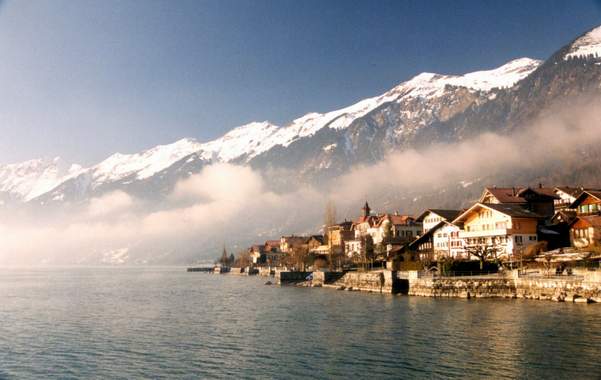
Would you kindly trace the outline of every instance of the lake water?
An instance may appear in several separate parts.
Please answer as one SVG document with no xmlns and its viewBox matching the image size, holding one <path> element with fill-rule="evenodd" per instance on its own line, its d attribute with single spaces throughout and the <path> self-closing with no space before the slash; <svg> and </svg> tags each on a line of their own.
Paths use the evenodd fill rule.
<svg viewBox="0 0 601 380">
<path fill-rule="evenodd" d="M 601 378 L 601 305 L 590 305 L 514 300 L 483 300 L 437 299 L 289 287 L 264 286 L 265 278 L 186 273 L 184 268 L 56 268 L 50 269 L 2 269 L 0 277 L 0 378 L 302 378 L 306 377 L 325 378 L 597 378 Z"/>
</svg>

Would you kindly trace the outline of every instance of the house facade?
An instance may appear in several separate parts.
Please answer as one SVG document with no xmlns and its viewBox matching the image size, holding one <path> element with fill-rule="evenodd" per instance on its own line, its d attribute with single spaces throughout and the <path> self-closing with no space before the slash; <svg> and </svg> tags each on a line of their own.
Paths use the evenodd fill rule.
<svg viewBox="0 0 601 380">
<path fill-rule="evenodd" d="M 584 190 L 569 207 L 576 210 L 576 218 L 570 223 L 570 241 L 572 246 L 579 248 L 587 248 L 600 245 L 601 241 L 601 191 Z"/>
<path fill-rule="evenodd" d="M 353 240 L 355 236 L 355 232 L 353 230 L 353 222 L 344 220 L 346 221 L 332 226 L 326 227 L 326 234 L 327 238 L 325 240 L 328 246 L 330 251 L 336 254 L 341 254 L 345 252 L 345 241 L 349 240 Z"/>
<path fill-rule="evenodd" d="M 461 210 L 439 209 L 426 209 L 416 220 L 417 222 L 422 223 L 422 233 L 425 233 L 442 221 L 453 221 L 461 212 Z"/>
<path fill-rule="evenodd" d="M 558 198 L 554 200 L 555 213 L 563 210 L 572 210 L 570 207 L 584 190 L 583 188 L 562 186 L 560 187 L 555 187 L 554 190 Z"/>
<path fill-rule="evenodd" d="M 454 224 L 451 222 L 442 220 L 430 228 L 423 234 L 415 240 L 409 244 L 409 249 L 418 253 L 421 259 L 428 258 L 432 260 L 438 260 L 445 257 L 449 257 L 455 259 L 467 258 L 465 251 L 465 241 L 460 235 L 462 228 L 462 224 Z"/>
<path fill-rule="evenodd" d="M 306 244 L 307 238 L 308 237 L 291 235 L 289 236 L 282 236 L 280 240 L 280 244 L 279 248 L 281 252 L 288 253 L 292 252 L 293 249 L 298 248 Z"/>
<path fill-rule="evenodd" d="M 495 249 L 498 257 L 507 257 L 511 258 L 523 252 L 526 247 L 537 243 L 537 228 L 543 217 L 516 204 L 493 204 L 477 203 L 453 220 L 453 224 L 463 223 L 463 230 L 459 231 L 459 237 L 464 240 L 464 249 L 468 255 L 471 249 L 486 248 Z"/>
<path fill-rule="evenodd" d="M 390 233 L 389 238 L 399 241 L 411 242 L 422 233 L 422 223 L 417 221 L 413 217 L 406 215 L 400 215 L 396 213 L 394 214 L 383 214 L 378 216 L 374 224 L 367 229 L 367 233 L 372 237 L 374 244 L 379 244 L 383 242 L 388 232 Z"/>
</svg>

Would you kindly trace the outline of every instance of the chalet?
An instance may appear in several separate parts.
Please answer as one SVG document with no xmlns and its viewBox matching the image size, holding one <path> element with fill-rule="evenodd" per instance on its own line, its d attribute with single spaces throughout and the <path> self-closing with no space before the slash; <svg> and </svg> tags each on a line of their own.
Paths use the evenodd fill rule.
<svg viewBox="0 0 601 380">
<path fill-rule="evenodd" d="M 337 250 L 344 251 L 344 243 L 345 241 L 354 239 L 355 235 L 353 228 L 353 221 L 346 221 L 334 225 L 326 227 L 327 244 L 333 251 Z"/>
<path fill-rule="evenodd" d="M 599 245 L 601 237 L 601 191 L 591 190 L 584 190 L 569 207 L 576 210 L 577 217 L 570 223 L 570 241 L 573 246 L 579 248 L 591 247 Z"/>
<path fill-rule="evenodd" d="M 425 233 L 409 244 L 409 250 L 419 253 L 419 257 L 423 259 L 427 257 L 434 260 L 437 260 L 443 257 L 450 257 L 455 259 L 459 259 L 465 257 L 464 239 L 459 235 L 463 228 L 462 223 L 455 224 L 445 220 L 441 220 L 437 224 L 430 228 Z"/>
<path fill-rule="evenodd" d="M 479 203 L 475 204 L 456 218 L 452 223 L 457 225 L 463 224 L 464 228 L 459 233 L 459 237 L 464 239 L 464 247 L 467 254 L 472 249 L 495 249 L 498 256 L 504 256 L 511 257 L 522 252 L 529 245 L 537 243 L 537 228 L 543 217 L 523 207 L 518 203 L 509 204 L 491 203 Z"/>
<path fill-rule="evenodd" d="M 344 246 L 344 250 L 345 256 L 353 260 L 361 259 L 367 256 L 367 250 L 373 250 L 373 240 L 370 235 L 366 235 L 361 237 L 350 240 L 345 241 Z"/>
<path fill-rule="evenodd" d="M 427 209 L 415 220 L 422 223 L 422 233 L 425 233 L 433 227 L 437 225 L 442 221 L 451 221 L 455 219 L 461 212 L 461 210 L 435 209 Z"/>
<path fill-rule="evenodd" d="M 372 227 L 368 228 L 368 232 L 372 237 L 374 244 L 378 244 L 384 241 L 387 231 L 391 232 L 390 233 L 389 239 L 396 241 L 401 241 L 410 242 L 421 234 L 422 230 L 422 223 L 417 221 L 413 217 L 406 215 L 400 215 L 396 213 L 394 214 L 383 214 L 378 216 L 377 219 Z"/>
<path fill-rule="evenodd" d="M 311 235 L 310 237 L 306 238 L 305 243 L 309 251 L 318 247 L 324 245 L 324 236 L 322 235 Z"/>
<path fill-rule="evenodd" d="M 264 245 L 265 264 L 272 267 L 277 267 L 282 265 L 285 254 L 280 250 L 280 240 L 267 240 Z"/>
<path fill-rule="evenodd" d="M 584 216 L 601 215 L 601 191 L 595 190 L 584 190 L 568 208 L 576 210 L 578 217 Z"/>
<path fill-rule="evenodd" d="M 533 188 L 529 187 L 524 188 L 522 187 L 501 188 L 495 187 L 486 187 L 478 202 L 482 204 L 499 204 L 518 205 L 532 212 L 544 217 L 551 217 L 555 212 L 554 203 L 559 197 L 555 192 L 554 188 L 546 188 L 541 185 Z"/>
<path fill-rule="evenodd" d="M 279 246 L 280 251 L 286 253 L 290 253 L 293 249 L 298 248 L 306 244 L 307 237 L 291 235 L 292 236 L 282 236 L 280 240 L 280 248 Z"/>
<path fill-rule="evenodd" d="M 571 210 L 570 207 L 584 190 L 582 187 L 571 187 L 564 186 L 560 187 L 554 187 L 555 194 L 559 197 L 554 202 L 555 212 L 563 210 Z"/>
<path fill-rule="evenodd" d="M 265 247 L 264 245 L 260 245 L 256 244 L 258 245 L 254 245 L 249 248 L 249 255 L 252 263 L 256 265 L 260 265 L 266 263 Z"/>
</svg>

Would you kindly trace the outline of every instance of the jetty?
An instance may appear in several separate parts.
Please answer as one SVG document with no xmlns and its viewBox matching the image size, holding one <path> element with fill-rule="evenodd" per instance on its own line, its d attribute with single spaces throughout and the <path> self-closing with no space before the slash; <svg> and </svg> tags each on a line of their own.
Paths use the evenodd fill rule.
<svg viewBox="0 0 601 380">
<path fill-rule="evenodd" d="M 213 267 L 208 267 L 204 266 L 206 267 L 189 267 L 187 268 L 187 272 L 200 272 L 211 273 L 215 270 L 214 269 Z"/>
</svg>

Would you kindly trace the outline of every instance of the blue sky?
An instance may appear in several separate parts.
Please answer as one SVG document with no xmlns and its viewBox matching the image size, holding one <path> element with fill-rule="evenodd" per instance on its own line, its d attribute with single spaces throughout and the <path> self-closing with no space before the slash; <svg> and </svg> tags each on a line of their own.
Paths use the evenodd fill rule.
<svg viewBox="0 0 601 380">
<path fill-rule="evenodd" d="M 282 124 L 311 111 L 328 111 L 378 94 L 423 71 L 457 73 L 492 68 L 519 57 L 545 58 L 581 33 L 601 23 L 601 3 L 593 1 L 341 1 L 304 0 L 132 1 L 44 0 L 16 1 L 3 1 L 0 11 L 0 163 L 9 163 L 37 157 L 61 156 L 68 161 L 90 164 L 116 152 L 133 152 L 189 136 L 203 141 L 215 138 L 236 126 L 253 121 L 267 120 Z"/>
</svg>

